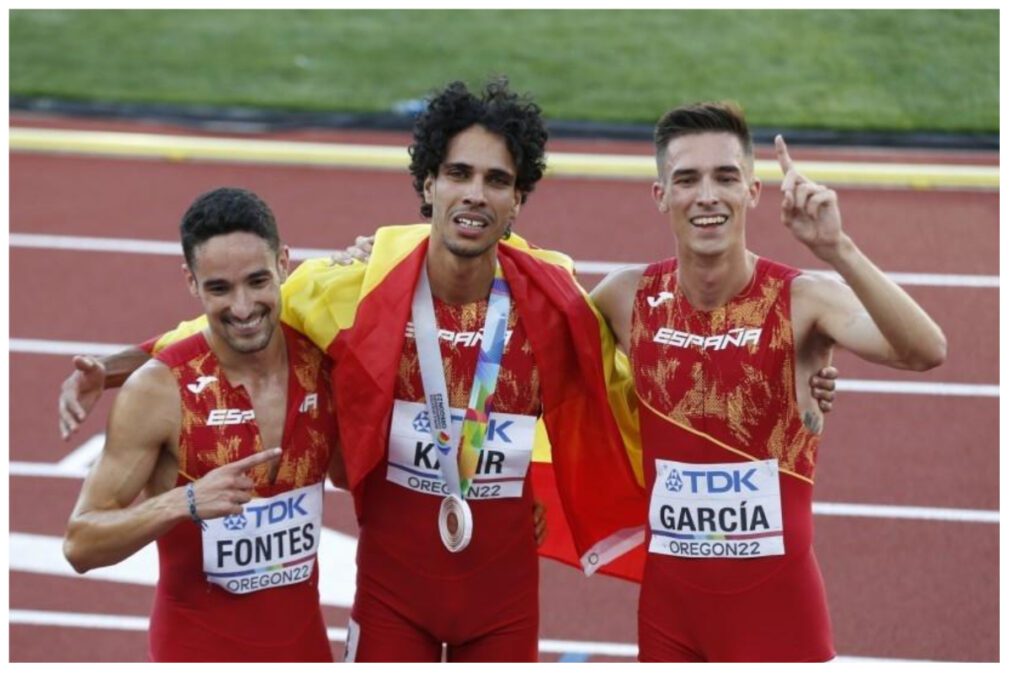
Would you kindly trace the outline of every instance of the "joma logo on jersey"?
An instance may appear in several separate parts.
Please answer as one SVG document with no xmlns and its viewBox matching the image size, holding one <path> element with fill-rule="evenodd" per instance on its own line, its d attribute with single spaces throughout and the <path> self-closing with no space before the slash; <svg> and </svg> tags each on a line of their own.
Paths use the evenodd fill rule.
<svg viewBox="0 0 1010 673">
<path fill-rule="evenodd" d="M 200 376 L 195 383 L 189 383 L 186 388 L 195 394 L 201 393 L 209 384 L 217 381 L 217 377 L 213 376 Z"/>
<path fill-rule="evenodd" d="M 253 410 L 230 409 L 214 409 L 210 413 L 207 419 L 207 426 L 233 425 L 245 423 L 255 419 L 255 414 Z"/>
<path fill-rule="evenodd" d="M 648 296 L 647 301 L 650 307 L 655 308 L 657 307 L 665 301 L 672 300 L 674 296 L 671 292 L 665 291 L 661 291 L 657 296 Z"/>
<path fill-rule="evenodd" d="M 749 345 L 759 345 L 762 328 L 747 329 L 743 328 L 736 328 L 724 334 L 707 336 L 697 335 L 669 328 L 660 328 L 655 335 L 653 341 L 662 344 L 676 347 L 687 348 L 695 347 L 704 349 L 722 350 L 730 346 L 741 347 Z"/>
<path fill-rule="evenodd" d="M 483 329 L 477 331 L 459 332 L 454 332 L 446 330 L 438 330 L 438 339 L 446 341 L 454 345 L 462 345 L 468 347 L 478 346 L 483 339 Z M 408 322 L 406 326 L 405 337 L 413 339 L 415 335 L 414 327 L 412 322 Z M 511 337 L 513 330 L 506 330 L 505 339 L 504 343 L 507 345 Z"/>
</svg>

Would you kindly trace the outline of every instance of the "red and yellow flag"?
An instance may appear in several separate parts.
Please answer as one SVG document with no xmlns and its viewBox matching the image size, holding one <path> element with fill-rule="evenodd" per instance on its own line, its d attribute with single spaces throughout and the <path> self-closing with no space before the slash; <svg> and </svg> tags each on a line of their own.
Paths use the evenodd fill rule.
<svg viewBox="0 0 1010 673">
<path fill-rule="evenodd" d="M 634 396 L 627 358 L 616 350 L 611 330 L 572 275 L 572 260 L 559 253 L 537 249 L 516 235 L 498 245 L 498 257 L 512 294 L 515 308 L 526 329 L 541 376 L 544 429 L 538 436 L 550 440 L 535 447 L 531 473 L 537 498 L 547 504 L 548 538 L 539 553 L 579 567 L 607 540 L 626 540 L 647 522 L 647 498 L 642 485 L 642 465 Z M 282 320 L 310 338 L 334 360 L 333 389 L 349 486 L 354 492 L 385 456 L 396 375 L 411 309 L 411 296 L 427 249 L 429 225 L 379 228 L 369 263 L 338 266 L 325 259 L 304 261 L 284 284 Z M 599 571 L 640 581 L 645 551 L 640 545 Z M 199 325 L 185 323 L 174 333 L 164 336 L 159 343 L 181 337 Z"/>
</svg>

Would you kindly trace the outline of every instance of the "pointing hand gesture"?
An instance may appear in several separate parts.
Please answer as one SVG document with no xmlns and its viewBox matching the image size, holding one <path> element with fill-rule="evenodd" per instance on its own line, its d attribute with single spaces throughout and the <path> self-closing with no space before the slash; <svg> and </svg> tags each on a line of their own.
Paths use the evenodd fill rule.
<svg viewBox="0 0 1010 673">
<path fill-rule="evenodd" d="M 791 230 L 795 237 L 810 248 L 817 257 L 827 260 L 835 254 L 843 237 L 840 212 L 836 192 L 824 186 L 812 182 L 796 171 L 782 135 L 777 135 L 775 139 L 776 156 L 784 176 L 781 187 L 783 194 L 781 214 L 782 223 Z"/>
<path fill-rule="evenodd" d="M 196 503 L 197 515 L 202 519 L 211 519 L 242 512 L 242 506 L 252 499 L 253 480 L 245 473 L 257 466 L 277 458 L 281 455 L 281 448 L 268 449 L 214 469 L 192 484 Z"/>
</svg>

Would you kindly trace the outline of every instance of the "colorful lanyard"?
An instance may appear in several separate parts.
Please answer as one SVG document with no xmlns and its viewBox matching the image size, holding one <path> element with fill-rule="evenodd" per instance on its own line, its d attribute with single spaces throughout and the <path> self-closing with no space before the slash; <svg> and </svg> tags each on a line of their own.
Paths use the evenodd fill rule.
<svg viewBox="0 0 1010 673">
<path fill-rule="evenodd" d="M 471 388 L 469 403 L 464 416 L 459 439 L 454 435 L 440 347 L 438 343 L 438 329 L 425 260 L 415 290 L 412 305 L 412 317 L 422 380 L 432 437 L 439 454 L 439 462 L 443 477 L 451 492 L 464 498 L 475 475 L 481 451 L 485 440 L 493 393 L 498 379 L 510 309 L 510 291 L 500 265 L 496 264 L 495 274 L 489 298 L 476 370 Z"/>
</svg>

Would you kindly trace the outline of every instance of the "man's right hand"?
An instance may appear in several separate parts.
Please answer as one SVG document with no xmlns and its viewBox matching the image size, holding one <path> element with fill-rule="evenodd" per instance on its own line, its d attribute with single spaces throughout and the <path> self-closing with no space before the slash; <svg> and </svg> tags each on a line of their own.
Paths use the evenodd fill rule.
<svg viewBox="0 0 1010 673">
<path fill-rule="evenodd" d="M 281 448 L 268 449 L 216 468 L 194 482 L 193 487 L 197 516 L 202 519 L 212 519 L 233 514 L 240 514 L 243 510 L 242 506 L 253 498 L 254 481 L 245 473 L 257 466 L 278 458 L 282 452 Z"/>
<path fill-rule="evenodd" d="M 67 440 L 85 419 L 101 396 L 106 381 L 106 368 L 97 358 L 86 356 L 74 356 L 73 361 L 75 370 L 62 384 L 58 402 L 60 430 L 63 441 Z"/>
<path fill-rule="evenodd" d="M 367 263 L 370 257 L 374 243 L 375 235 L 370 236 L 357 236 L 354 245 L 350 246 L 343 251 L 337 251 L 331 254 L 330 261 L 331 265 L 337 265 L 346 266 L 351 264 L 356 260 Z"/>
</svg>

